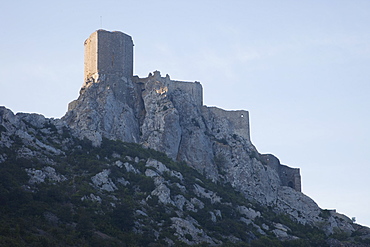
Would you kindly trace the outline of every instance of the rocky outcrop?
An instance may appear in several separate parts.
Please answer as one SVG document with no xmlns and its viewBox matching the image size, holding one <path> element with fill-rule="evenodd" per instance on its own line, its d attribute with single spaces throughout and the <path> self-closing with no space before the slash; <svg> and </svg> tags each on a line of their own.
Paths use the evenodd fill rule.
<svg viewBox="0 0 370 247">
<path fill-rule="evenodd" d="M 1 106 L 0 109 L 0 147 L 5 148 L 9 148 L 17 144 L 23 144 L 18 152 L 19 157 L 25 158 L 34 157 L 36 154 L 43 153 L 45 162 L 51 162 L 47 155 L 64 155 L 63 145 L 72 141 L 71 137 L 69 135 L 69 129 L 65 123 L 59 119 L 49 119 L 39 114 L 33 114 L 19 113 L 15 115 L 11 110 Z M 0 160 L 6 161 L 6 157 L 0 154 Z M 50 174 L 53 172 L 45 170 L 47 171 L 40 172 L 46 176 L 45 172 Z M 50 145 L 50 142 L 54 143 L 56 145 Z"/>
<path fill-rule="evenodd" d="M 81 92 L 80 97 L 70 105 L 69 110 L 62 120 L 48 119 L 36 114 L 14 114 L 5 108 L 1 109 L 2 127 L 31 145 L 20 149 L 20 156 L 29 157 L 34 155 L 35 150 L 42 150 L 48 154 L 59 155 L 64 151 L 47 144 L 41 139 L 34 138 L 30 133 L 35 132 L 35 128 L 46 137 L 52 130 L 63 135 L 63 129 L 71 129 L 76 137 L 89 139 L 98 147 L 103 138 L 139 143 L 149 148 L 164 152 L 173 159 L 185 162 L 217 183 L 229 183 L 247 198 L 263 205 L 272 207 L 277 212 L 286 213 L 301 223 L 314 225 L 324 220 L 320 216 L 321 210 L 315 202 L 295 188 L 290 188 L 282 175 L 290 171 L 290 167 L 283 166 L 273 155 L 260 155 L 249 139 L 248 111 L 226 111 L 218 108 L 199 105 L 200 100 L 195 98 L 189 89 L 183 87 L 176 87 L 176 81 L 170 80 L 169 76 L 161 77 L 158 71 L 146 78 L 137 78 L 129 79 L 115 75 L 100 76 L 97 81 Z M 169 197 L 169 188 L 163 181 L 161 173 L 148 169 L 144 175 L 155 178 L 156 189 L 152 194 L 158 197 L 162 203 L 181 207 L 192 204 L 180 198 L 174 200 Z M 93 184 L 101 189 L 112 191 L 116 189 L 116 185 L 107 179 L 109 170 L 92 177 Z M 327 225 L 327 232 L 331 233 L 335 227 L 352 231 L 346 224 L 338 224 L 334 216 L 330 216 L 331 223 Z M 47 175 L 41 169 L 27 171 L 33 174 L 36 182 L 38 172 L 42 181 Z M 11 146 L 14 141 L 2 134 L 2 145 Z M 205 196 L 208 192 L 202 192 L 202 186 L 198 184 L 194 188 L 197 194 Z M 127 170 L 135 170 L 127 163 L 115 165 L 125 166 Z M 68 142 L 68 138 L 63 140 L 54 140 L 62 147 L 64 142 Z M 296 178 L 297 173 L 293 168 L 291 178 Z M 148 168 L 158 165 L 148 162 Z M 208 195 L 216 200 L 218 195 Z M 201 85 L 193 83 L 196 88 Z M 2 155 L 1 160 L 7 159 Z M 294 186 L 298 183 L 294 179 Z M 123 185 L 128 181 L 121 181 Z"/>
<path fill-rule="evenodd" d="M 93 84 L 81 91 L 80 97 L 70 105 L 69 112 L 61 119 L 80 136 L 92 140 L 95 145 L 99 145 L 103 137 L 107 138 L 139 143 L 146 147 L 154 149 L 165 153 L 174 160 L 183 161 L 216 182 L 229 183 L 247 198 L 267 206 L 271 206 L 278 212 L 287 213 L 303 224 L 313 224 L 319 221 L 320 208 L 309 198 L 300 192 L 300 180 L 299 169 L 294 169 L 280 164 L 279 160 L 272 155 L 261 155 L 251 143 L 249 129 L 249 113 L 243 110 L 235 111 L 228 111 L 214 107 L 202 106 L 201 85 L 196 82 L 181 82 L 171 80 L 169 76 L 161 77 L 160 72 L 156 71 L 145 78 L 134 77 L 128 78 L 116 75 L 101 75 Z M 156 178 L 157 190 L 152 193 L 159 197 L 162 203 L 176 205 L 168 197 L 169 190 L 162 180 L 160 174 L 151 170 L 147 170 L 145 175 Z M 201 186 L 197 185 L 196 190 L 199 194 Z"/>
<path fill-rule="evenodd" d="M 27 174 L 31 177 L 30 178 L 29 183 L 32 184 L 37 183 L 41 183 L 45 182 L 46 179 L 53 182 L 58 182 L 65 181 L 66 179 L 66 177 L 62 175 L 57 174 L 54 168 L 49 166 L 47 166 L 40 170 L 35 169 L 31 168 L 26 169 Z"/>
<path fill-rule="evenodd" d="M 92 177 L 91 179 L 94 185 L 95 186 L 100 189 L 103 190 L 110 192 L 111 192 L 118 189 L 117 187 L 109 177 L 110 171 L 111 170 L 106 169 Z"/>
<path fill-rule="evenodd" d="M 135 227 L 133 232 L 147 234 L 148 228 L 153 228 L 153 241 L 159 241 L 159 236 L 167 236 L 168 232 L 178 240 L 191 245 L 205 243 L 212 245 L 222 245 L 225 241 L 236 243 L 254 240 L 262 236 L 274 236 L 278 239 L 285 241 L 301 240 L 296 227 L 305 225 L 316 226 L 330 236 L 338 234 L 349 237 L 353 232 L 365 240 L 369 230 L 353 223 L 348 217 L 329 210 L 321 210 L 313 200 L 291 187 L 282 185 L 277 169 L 278 163 L 268 163 L 255 149 L 247 139 L 227 134 L 220 136 L 221 130 L 208 128 L 209 132 L 206 136 L 212 148 L 215 172 L 218 177 L 208 176 L 213 182 L 195 171 L 160 155 L 161 161 L 145 153 L 150 150 L 140 148 L 138 153 L 138 145 L 119 142 L 113 142 L 103 139 L 100 147 L 93 147 L 90 142 L 75 137 L 69 127 L 59 120 L 48 119 L 36 114 L 14 114 L 3 106 L 0 110 L 0 165 L 12 165 L 15 160 L 26 175 L 18 190 L 35 195 L 35 201 L 42 197 L 44 202 L 61 203 L 60 210 L 54 212 L 51 208 L 42 213 L 49 216 L 44 218 L 50 221 L 51 215 L 55 216 L 51 224 L 58 225 L 63 220 L 69 219 L 70 225 L 76 225 L 73 217 L 65 218 L 66 208 L 72 207 L 76 209 L 80 206 L 87 207 L 92 206 L 95 213 L 104 217 L 127 209 L 127 205 L 134 205 L 132 216 L 125 214 L 119 219 L 124 221 L 128 217 Z M 281 213 L 297 220 L 293 228 L 292 223 L 281 217 Z M 230 183 L 238 192 L 226 189 L 225 183 Z M 177 246 L 173 240 L 166 238 L 166 243 L 171 246 Z M 208 126 L 207 118 L 203 119 L 204 126 Z M 127 156 L 127 150 L 134 155 Z M 225 232 L 224 225 L 228 228 Z"/>
<path fill-rule="evenodd" d="M 86 137 L 90 140 L 98 147 L 103 137 L 131 142 L 139 142 L 139 126 L 140 112 L 137 110 L 141 99 L 137 94 L 139 85 L 133 84 L 131 80 L 117 74 L 99 75 L 96 82 L 82 91 L 78 100 L 70 103 L 68 113 L 61 119 L 69 126 L 74 129 L 76 134 L 82 138 Z"/>
</svg>

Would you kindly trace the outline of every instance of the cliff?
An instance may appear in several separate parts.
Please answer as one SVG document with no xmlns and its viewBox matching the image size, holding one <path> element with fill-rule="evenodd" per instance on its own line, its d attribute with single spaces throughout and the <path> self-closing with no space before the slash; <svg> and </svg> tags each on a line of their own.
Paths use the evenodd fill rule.
<svg viewBox="0 0 370 247">
<path fill-rule="evenodd" d="M 99 74 L 99 78 L 92 84 L 81 92 L 80 97 L 70 105 L 69 110 L 62 120 L 81 138 L 85 137 L 92 141 L 94 145 L 99 146 L 103 138 L 139 143 L 146 147 L 165 153 L 174 160 L 183 161 L 213 181 L 225 184 L 229 183 L 247 198 L 267 206 L 273 207 L 276 211 L 289 214 L 299 222 L 313 224 L 322 220 L 320 216 L 321 210 L 314 201 L 301 192 L 299 169 L 291 168 L 280 164 L 279 160 L 272 155 L 260 155 L 251 142 L 249 135 L 249 113 L 245 111 L 228 111 L 213 107 L 208 107 L 201 104 L 202 90 L 201 84 L 196 82 L 184 82 L 172 81 L 169 76 L 161 77 L 160 72 L 156 71 L 145 78 L 133 77 L 132 79 L 108 74 Z M 335 224 L 327 229 L 331 234 L 338 223 Z M 348 224 L 345 231 L 353 231 L 352 227 Z"/>
<path fill-rule="evenodd" d="M 281 246 L 280 241 L 287 242 L 292 246 L 340 246 L 346 241 L 346 246 L 366 246 L 370 234 L 369 229 L 353 223 L 349 218 L 334 211 L 322 210 L 309 198 L 300 192 L 281 184 L 277 170 L 278 160 L 271 155 L 247 154 L 237 139 L 229 144 L 223 141 L 216 145 L 222 156 L 214 157 L 214 171 L 205 169 L 202 173 L 212 175 L 208 178 L 182 162 L 177 162 L 162 153 L 149 148 L 143 148 L 138 144 L 109 140 L 103 137 L 98 145 L 76 135 L 78 130 L 70 128 L 63 120 L 46 118 L 37 114 L 14 114 L 4 107 L 0 107 L 0 196 L 1 210 L 0 244 L 15 246 L 36 246 L 41 243 L 46 246 L 70 246 L 93 245 L 107 246 L 124 245 L 147 246 L 154 243 L 164 246 L 192 245 L 196 244 L 238 246 L 243 243 L 247 246 Z M 243 166 L 228 158 L 229 153 L 235 153 L 237 161 L 244 160 Z M 234 162 L 235 167 L 229 167 L 227 162 Z"/>
</svg>

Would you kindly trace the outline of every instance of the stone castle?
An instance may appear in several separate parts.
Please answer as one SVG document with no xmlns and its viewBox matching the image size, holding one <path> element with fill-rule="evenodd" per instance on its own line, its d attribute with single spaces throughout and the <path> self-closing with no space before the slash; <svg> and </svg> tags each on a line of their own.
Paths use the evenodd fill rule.
<svg viewBox="0 0 370 247">
<path fill-rule="evenodd" d="M 140 78 L 137 76 L 133 76 L 133 47 L 134 45 L 131 36 L 118 31 L 112 32 L 100 29 L 90 35 L 90 36 L 84 43 L 85 50 L 84 61 L 84 83 L 82 87 L 84 89 L 88 87 L 91 83 L 98 82 L 99 76 L 106 75 L 118 75 L 132 80 L 138 84 L 144 84 L 152 78 L 157 78 L 161 77 L 159 71 L 151 72 L 147 78 Z M 160 89 L 161 90 L 157 92 L 162 94 L 167 91 L 170 93 L 178 89 L 188 92 L 189 94 L 193 96 L 195 101 L 198 106 L 203 106 L 203 90 L 202 85 L 198 82 L 179 81 L 171 80 L 168 74 L 166 77 L 160 78 L 165 81 L 165 87 Z M 224 116 L 234 123 L 235 126 L 238 126 L 238 134 L 242 135 L 246 139 L 250 140 L 249 127 L 249 116 L 247 111 L 228 111 L 223 112 Z M 215 111 L 220 115 L 222 111 L 217 108 L 211 108 L 211 111 Z"/>
<path fill-rule="evenodd" d="M 0 106 L 0 164 L 5 167 L 9 165 L 18 174 L 14 189 L 10 189 L 6 197 L 11 203 L 11 192 L 21 189 L 29 198 L 51 185 L 66 192 L 60 210 L 50 210 L 44 206 L 44 219 L 54 226 L 56 222 L 75 225 L 80 223 L 74 212 L 91 204 L 94 210 L 98 207 L 98 214 L 104 217 L 105 213 L 115 216 L 112 212 L 120 212 L 119 216 L 124 217 L 128 211 L 134 218 L 132 231 L 152 234 L 159 243 L 173 245 L 175 240 L 166 236 L 169 228 L 180 241 L 194 239 L 190 244 L 208 243 L 212 246 L 226 242 L 232 244 L 245 239 L 249 241 L 264 236 L 275 236 L 283 240 L 298 240 L 290 243 L 320 243 L 311 241 L 323 237 L 322 233 L 305 228 L 314 237 L 309 237 L 310 242 L 300 242 L 303 231 L 290 231 L 291 224 L 284 225 L 287 221 L 280 214 L 286 215 L 301 224 L 321 228 L 329 238 L 331 246 L 337 246 L 333 235 L 358 237 L 364 240 L 370 236 L 369 230 L 354 223 L 351 219 L 332 210 L 323 210 L 310 198 L 301 192 L 301 179 L 299 169 L 285 166 L 272 154 L 261 154 L 251 142 L 248 111 L 241 110 L 231 111 L 203 105 L 202 85 L 198 82 L 175 81 L 157 71 L 144 78 L 133 75 L 133 42 L 131 37 L 123 33 L 97 30 L 85 42 L 85 58 L 84 81 L 78 98 L 69 104 L 67 113 L 60 119 L 49 119 L 39 114 L 17 113 Z M 228 225 L 229 219 L 236 223 L 230 226 L 242 230 L 229 232 L 225 236 L 213 227 Z M 65 215 L 65 202 L 73 219 L 69 221 L 59 217 Z M 134 193 L 129 199 L 130 211 L 126 210 L 127 201 L 122 199 L 128 194 Z M 159 210 L 166 213 L 167 220 L 163 223 L 163 217 L 157 217 Z M 190 166 L 203 175 L 201 176 L 185 166 Z M 157 150 L 163 153 L 150 152 L 145 148 Z M 125 205 L 123 216 L 120 205 Z M 100 231 L 97 224 L 93 231 Z M 229 193 L 230 189 L 238 193 Z M 122 227 L 114 223 L 113 227 Z"/>
<path fill-rule="evenodd" d="M 86 138 L 94 140 L 99 139 L 99 132 L 104 137 L 139 143 L 166 153 L 173 159 L 184 160 L 191 164 L 198 169 L 210 174 L 215 178 L 215 169 L 210 169 L 208 164 L 215 164 L 216 157 L 220 152 L 230 164 L 237 162 L 233 153 L 224 145 L 233 141 L 232 136 L 236 141 L 240 137 L 248 150 L 255 150 L 250 140 L 249 113 L 243 110 L 231 111 L 222 110 L 216 107 L 208 107 L 203 105 L 203 92 L 202 85 L 198 82 L 191 82 L 171 80 L 169 76 L 161 77 L 160 72 L 156 71 L 144 79 L 133 75 L 133 41 L 130 36 L 118 31 L 112 32 L 100 29 L 90 35 L 84 44 L 85 49 L 84 64 L 84 82 L 80 92 L 80 99 L 70 103 L 65 119 L 71 126 L 80 124 L 82 118 L 86 118 L 85 125 L 78 128 L 83 130 Z M 272 155 L 261 155 L 254 151 L 250 151 L 258 154 L 255 158 L 278 174 L 281 186 L 288 186 L 301 192 L 301 181 L 299 169 L 288 167 L 280 164 L 279 160 Z M 107 85 L 99 92 L 108 93 L 103 90 L 112 90 L 114 96 L 106 96 L 101 110 L 91 114 L 92 110 L 86 111 L 82 103 L 85 93 L 91 87 L 95 87 L 99 84 Z M 107 109 L 107 105 L 117 104 L 107 102 L 110 97 L 118 98 L 122 103 L 123 111 L 115 110 L 113 116 L 109 115 L 109 119 L 101 114 L 114 110 Z M 152 101 L 162 102 L 163 106 L 152 109 L 148 106 L 149 96 L 154 91 L 156 96 L 150 96 Z M 183 111 L 184 104 L 190 106 Z M 191 121 L 192 127 L 185 127 Z M 102 119 L 94 122 L 94 117 Z M 186 95 L 185 99 L 177 99 Z M 117 124 L 122 129 L 116 129 Z M 173 109 L 169 114 L 168 108 Z M 80 114 L 85 111 L 87 115 Z M 129 121 L 126 119 L 139 119 Z M 91 123 L 86 127 L 86 122 Z M 162 116 L 160 121 L 158 115 Z"/>
</svg>

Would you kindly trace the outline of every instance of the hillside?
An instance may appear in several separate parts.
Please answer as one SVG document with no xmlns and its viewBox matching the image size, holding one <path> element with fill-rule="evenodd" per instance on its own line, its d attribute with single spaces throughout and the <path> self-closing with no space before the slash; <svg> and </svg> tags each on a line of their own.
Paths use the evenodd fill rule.
<svg viewBox="0 0 370 247">
<path fill-rule="evenodd" d="M 65 125 L 56 120 L 46 119 L 39 115 L 21 114 L 13 115 L 8 109 L 0 108 L 1 127 L 1 229 L 0 246 L 146 246 L 189 245 L 258 246 L 328 246 L 339 241 L 349 241 L 366 246 L 370 241 L 362 238 L 366 229 L 350 222 L 345 217 L 326 210 L 321 210 L 322 226 L 332 217 L 354 227 L 355 231 L 348 233 L 338 230 L 331 234 L 327 234 L 317 226 L 299 224 L 286 215 L 278 212 L 271 207 L 265 207 L 256 202 L 250 201 L 232 188 L 230 184 L 221 182 L 213 182 L 192 168 L 183 163 L 175 162 L 164 154 L 155 150 L 143 148 L 139 144 L 126 143 L 104 139 L 99 147 L 94 147 L 90 141 L 75 138 Z"/>
<path fill-rule="evenodd" d="M 68 111 L 62 119 L 49 119 L 37 114 L 14 113 L 4 107 L 0 107 L 0 192 L 1 216 L 0 245 L 9 246 L 257 246 L 370 246 L 370 229 L 354 223 L 351 219 L 332 210 L 321 209 L 315 202 L 301 191 L 301 178 L 299 169 L 283 165 L 273 154 L 260 154 L 250 139 L 249 114 L 246 110 L 230 111 L 203 105 L 203 88 L 199 82 L 174 81 L 167 75 L 163 78 L 158 70 L 144 78 L 132 75 L 133 47 L 131 37 L 123 33 L 97 30 L 85 42 L 85 80 L 78 98 L 69 104 Z"/>
</svg>

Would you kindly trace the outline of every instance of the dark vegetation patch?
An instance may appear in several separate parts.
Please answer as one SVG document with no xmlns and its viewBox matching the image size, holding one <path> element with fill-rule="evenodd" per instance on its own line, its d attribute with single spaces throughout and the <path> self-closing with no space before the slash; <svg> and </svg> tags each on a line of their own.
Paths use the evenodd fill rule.
<svg viewBox="0 0 370 247">
<path fill-rule="evenodd" d="M 61 144 L 54 140 L 67 140 L 63 146 L 64 155 L 52 155 L 44 152 L 42 157 L 20 158 L 16 153 L 26 144 L 17 136 L 12 136 L 13 144 L 11 148 L 0 147 L 0 154 L 8 158 L 0 165 L 0 246 L 150 246 L 167 246 L 169 238 L 177 246 L 188 246 L 174 236 L 175 230 L 172 226 L 172 217 L 193 217 L 207 235 L 224 243 L 222 246 L 326 246 L 327 238 L 321 230 L 307 225 L 301 225 L 285 215 L 276 214 L 273 208 L 267 208 L 249 201 L 229 184 L 213 182 L 183 162 L 175 162 L 161 152 L 144 148 L 137 144 L 104 139 L 100 147 L 94 147 L 90 141 L 74 139 L 66 128 L 62 135 L 58 135 L 55 126 L 48 124 L 42 126 L 52 132 L 47 138 L 40 131 L 36 131 L 41 140 L 52 146 Z M 160 161 L 170 169 L 182 173 L 183 181 L 169 173 L 163 173 L 167 185 L 171 190 L 171 196 L 182 195 L 188 200 L 197 197 L 205 206 L 195 212 L 185 209 L 181 212 L 174 206 L 161 204 L 156 196 L 150 194 L 155 188 L 153 179 L 144 175 L 148 158 Z M 262 216 L 255 219 L 253 223 L 260 227 L 264 224 L 273 230 L 273 223 L 282 223 L 290 228 L 289 234 L 299 237 L 301 239 L 291 241 L 281 242 L 272 234 L 267 231 L 263 236 L 254 225 L 240 222 L 241 215 L 236 208 L 243 205 L 260 212 Z M 45 166 L 52 166 L 58 174 L 65 176 L 68 180 L 57 182 L 46 178 L 44 183 L 28 184 L 29 178 L 25 168 L 40 169 Z M 112 192 L 101 191 L 92 184 L 91 177 L 105 169 L 111 170 L 109 177 L 119 188 Z M 195 183 L 222 198 L 221 202 L 212 203 L 210 199 L 198 197 L 194 191 Z M 115 165 L 116 161 L 127 162 L 141 173 L 129 172 Z M 339 233 L 330 237 L 345 241 L 350 237 Z M 220 211 L 222 216 L 216 216 L 216 222 L 212 221 L 210 212 Z M 189 241 L 193 241 L 194 237 L 187 233 L 184 237 Z M 118 182 L 122 178 L 130 183 L 125 185 Z M 239 240 L 231 242 L 228 236 L 234 236 Z M 364 242 L 360 236 L 351 236 L 360 242 Z M 51 165 L 45 161 L 45 157 L 53 161 Z M 207 244 L 198 244 L 197 246 L 207 246 Z M 0 125 L 0 132 L 5 130 Z M 323 217 L 327 213 L 323 211 Z"/>
</svg>

